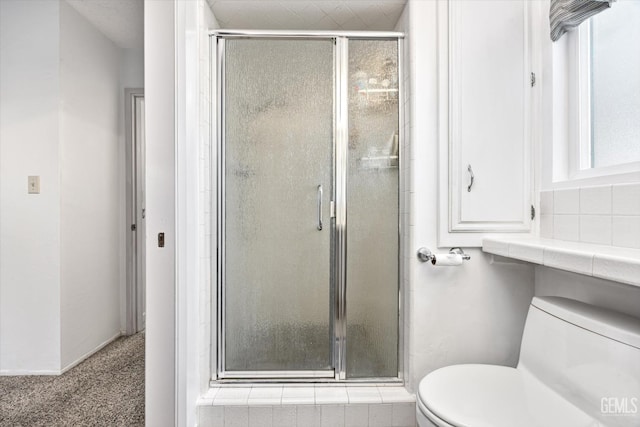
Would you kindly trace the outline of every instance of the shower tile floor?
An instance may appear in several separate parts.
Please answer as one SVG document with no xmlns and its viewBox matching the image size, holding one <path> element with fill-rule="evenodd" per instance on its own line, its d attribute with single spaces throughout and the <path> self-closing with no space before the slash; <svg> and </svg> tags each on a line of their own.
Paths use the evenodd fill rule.
<svg viewBox="0 0 640 427">
<path fill-rule="evenodd" d="M 198 405 L 199 415 L 199 427 L 223 427 L 236 426 L 255 427 L 259 426 L 280 427 L 296 426 L 313 427 L 343 427 L 368 426 L 391 427 L 415 427 L 415 396 L 407 392 L 405 388 L 400 386 L 359 386 L 339 384 L 329 386 L 325 385 L 281 386 L 275 385 L 231 386 L 213 387 L 199 399 Z"/>
</svg>

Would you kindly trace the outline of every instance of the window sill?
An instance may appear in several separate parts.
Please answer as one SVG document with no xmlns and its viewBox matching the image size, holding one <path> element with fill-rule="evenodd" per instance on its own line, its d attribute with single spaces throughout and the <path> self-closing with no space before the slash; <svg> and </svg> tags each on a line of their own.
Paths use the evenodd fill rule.
<svg viewBox="0 0 640 427">
<path fill-rule="evenodd" d="M 640 250 L 608 246 L 533 237 L 484 238 L 483 243 L 483 252 L 516 259 L 563 270 L 628 284 L 640 287 Z"/>
<path fill-rule="evenodd" d="M 587 174 L 586 171 L 582 171 L 583 173 L 574 174 L 563 179 L 556 179 L 551 182 L 547 189 L 556 189 L 582 187 L 621 184 L 636 182 L 640 181 L 640 170 L 630 170 L 623 172 L 618 171 L 618 173 L 604 173 L 603 168 Z"/>
</svg>

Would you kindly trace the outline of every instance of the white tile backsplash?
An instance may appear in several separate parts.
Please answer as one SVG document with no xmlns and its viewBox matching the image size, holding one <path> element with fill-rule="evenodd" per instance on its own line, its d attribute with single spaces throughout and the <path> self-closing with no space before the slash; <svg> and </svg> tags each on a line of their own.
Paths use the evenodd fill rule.
<svg viewBox="0 0 640 427">
<path fill-rule="evenodd" d="M 553 204 L 554 210 L 554 214 L 579 214 L 580 202 L 579 203 L 580 196 L 580 190 L 576 188 L 577 189 L 572 189 L 554 190 L 554 200 Z"/>
<path fill-rule="evenodd" d="M 611 200 L 612 186 L 599 186 L 597 187 L 586 187 L 580 189 L 579 204 L 580 202 L 580 214 L 592 214 L 611 215 Z"/>
<path fill-rule="evenodd" d="M 541 191 L 540 194 L 540 215 L 550 215 L 554 213 L 554 191 Z"/>
<path fill-rule="evenodd" d="M 610 215 L 580 215 L 580 232 L 579 241 L 589 243 L 593 243 L 607 245 L 611 245 L 612 239 L 612 220 Z"/>
<path fill-rule="evenodd" d="M 541 214 L 540 219 L 540 237 L 549 238 L 553 238 L 553 225 L 554 215 L 550 214 Z"/>
<path fill-rule="evenodd" d="M 544 191 L 540 192 L 539 236 L 545 238 L 590 243 L 630 248 L 640 248 L 640 183 L 630 183 Z"/>
<path fill-rule="evenodd" d="M 636 216 L 612 216 L 612 245 L 615 246 L 640 249 L 640 215 Z"/>
<path fill-rule="evenodd" d="M 613 215 L 640 215 L 640 183 L 632 183 L 634 184 L 614 185 L 612 191 L 612 211 Z"/>
<path fill-rule="evenodd" d="M 579 215 L 554 215 L 553 229 L 554 231 L 554 238 L 556 239 L 572 241 L 579 241 Z"/>
</svg>

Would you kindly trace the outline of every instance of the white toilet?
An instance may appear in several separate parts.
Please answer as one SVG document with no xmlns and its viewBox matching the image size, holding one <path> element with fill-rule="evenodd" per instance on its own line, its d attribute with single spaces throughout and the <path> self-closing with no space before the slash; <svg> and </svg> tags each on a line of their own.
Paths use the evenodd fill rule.
<svg viewBox="0 0 640 427">
<path fill-rule="evenodd" d="M 640 319 L 569 299 L 557 297 L 535 297 L 530 306 L 522 340 L 518 368 L 488 365 L 455 365 L 436 370 L 425 377 L 420 383 L 416 405 L 418 425 L 422 427 L 517 427 L 640 426 Z"/>
</svg>

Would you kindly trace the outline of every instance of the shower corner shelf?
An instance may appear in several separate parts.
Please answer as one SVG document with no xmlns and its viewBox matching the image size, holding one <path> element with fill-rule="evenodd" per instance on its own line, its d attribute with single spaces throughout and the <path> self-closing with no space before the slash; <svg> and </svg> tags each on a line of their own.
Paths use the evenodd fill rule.
<svg viewBox="0 0 640 427">
<path fill-rule="evenodd" d="M 388 156 L 367 156 L 359 158 L 359 164 L 361 169 L 397 169 L 399 166 L 399 156 L 395 155 L 390 155 Z"/>
</svg>

